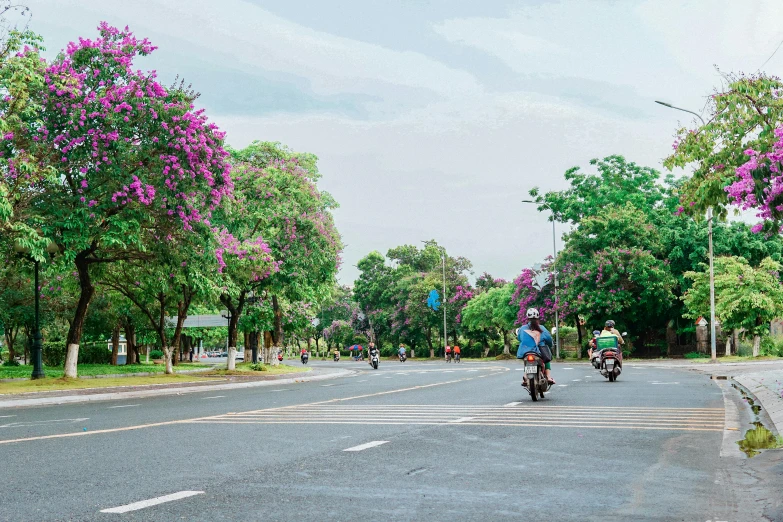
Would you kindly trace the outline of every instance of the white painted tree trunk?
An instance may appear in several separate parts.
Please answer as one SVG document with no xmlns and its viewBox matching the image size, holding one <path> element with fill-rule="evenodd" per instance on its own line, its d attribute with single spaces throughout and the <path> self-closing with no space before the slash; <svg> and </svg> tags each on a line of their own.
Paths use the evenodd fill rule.
<svg viewBox="0 0 783 522">
<path fill-rule="evenodd" d="M 173 366 L 172 361 L 172 357 L 173 351 L 171 347 L 164 347 L 163 350 L 164 354 L 165 368 L 165 374 L 170 374 L 168 375 L 174 374 Z"/>
<path fill-rule="evenodd" d="M 760 354 L 760 335 L 754 335 L 753 342 L 753 357 L 758 357 Z"/>
<path fill-rule="evenodd" d="M 725 352 L 726 357 L 731 355 L 731 350 L 732 338 L 730 334 L 726 339 Z"/>
<path fill-rule="evenodd" d="M 245 347 L 244 352 L 244 362 L 248 363 L 252 362 L 252 349 Z"/>
<path fill-rule="evenodd" d="M 237 347 L 229 347 L 228 352 L 227 365 L 226 370 L 236 370 L 236 359 Z"/>
<path fill-rule="evenodd" d="M 272 366 L 277 366 L 281 363 L 280 362 L 277 357 L 278 351 L 282 350 L 282 347 L 278 346 L 273 346 L 270 350 L 269 364 Z"/>
<path fill-rule="evenodd" d="M 64 376 L 70 378 L 77 378 L 77 365 L 79 348 L 79 344 L 69 344 L 67 347 L 67 353 L 64 368 Z"/>
</svg>

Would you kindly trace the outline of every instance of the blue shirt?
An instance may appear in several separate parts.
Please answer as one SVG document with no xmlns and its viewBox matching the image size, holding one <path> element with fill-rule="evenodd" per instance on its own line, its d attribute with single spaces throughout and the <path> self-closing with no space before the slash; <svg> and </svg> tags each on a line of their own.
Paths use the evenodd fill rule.
<svg viewBox="0 0 783 522">
<path fill-rule="evenodd" d="M 406 349 L 404 347 L 400 347 L 399 350 L 399 354 L 404 354 L 406 353 Z"/>
<path fill-rule="evenodd" d="M 540 354 L 540 350 L 533 337 L 523 331 L 530 330 L 529 325 L 525 324 L 519 330 L 518 335 L 518 339 L 520 343 L 517 354 L 517 358 L 523 358 L 524 354 L 528 352 L 534 352 Z M 539 325 L 541 331 L 540 340 L 543 343 L 552 348 L 553 344 L 552 338 L 550 333 L 543 325 Z"/>
</svg>

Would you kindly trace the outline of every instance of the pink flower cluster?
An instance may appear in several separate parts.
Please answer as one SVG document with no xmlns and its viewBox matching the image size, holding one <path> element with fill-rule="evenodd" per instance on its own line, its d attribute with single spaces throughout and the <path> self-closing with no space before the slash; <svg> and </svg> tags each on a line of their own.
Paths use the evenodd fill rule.
<svg viewBox="0 0 783 522">
<path fill-rule="evenodd" d="M 725 189 L 732 203 L 744 210 L 756 209 L 756 216 L 763 220 L 780 222 L 783 215 L 783 142 L 783 125 L 774 131 L 777 140 L 770 152 L 760 153 L 750 148 L 744 152 L 750 159 L 735 170 L 737 180 Z M 753 226 L 754 233 L 762 230 L 763 222 Z"/>
</svg>

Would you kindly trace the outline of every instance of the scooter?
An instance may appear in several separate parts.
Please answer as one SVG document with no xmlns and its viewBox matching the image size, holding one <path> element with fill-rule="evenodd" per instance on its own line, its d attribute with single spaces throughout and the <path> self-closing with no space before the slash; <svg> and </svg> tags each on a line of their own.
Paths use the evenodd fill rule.
<svg viewBox="0 0 783 522">
<path fill-rule="evenodd" d="M 600 337 L 596 339 L 596 343 L 598 350 L 598 369 L 602 376 L 608 378 L 609 382 L 615 382 L 622 371 L 622 351 L 619 346 L 617 338 L 613 336 L 611 337 Z M 628 334 L 623 332 L 622 336 L 624 337 Z"/>
<path fill-rule="evenodd" d="M 455 353 L 457 354 L 454 354 L 455 363 L 459 363 L 461 359 L 461 354 L 459 353 Z"/>
<path fill-rule="evenodd" d="M 404 363 L 406 360 L 407 359 L 406 354 L 402 353 L 403 354 L 399 354 L 399 358 L 400 362 Z"/>
<path fill-rule="evenodd" d="M 309 358 L 309 354 L 306 352 L 301 355 L 301 361 L 303 365 L 306 365 L 308 362 Z"/>
<path fill-rule="evenodd" d="M 534 352 L 528 352 L 523 355 L 525 380 L 522 384 L 529 391 L 532 401 L 537 401 L 539 397 L 543 399 L 546 396 L 543 394 L 549 390 L 550 385 L 545 373 L 545 363 L 538 353 Z"/>
<path fill-rule="evenodd" d="M 373 369 L 377 370 L 379 365 L 379 360 L 378 351 L 375 351 L 370 353 L 370 357 L 371 361 L 370 362 Z"/>
<path fill-rule="evenodd" d="M 333 355 L 333 358 L 334 362 L 338 362 L 340 358 L 340 354 L 339 352 L 335 352 Z"/>
<path fill-rule="evenodd" d="M 279 362 L 282 362 L 284 358 L 282 352 L 279 352 L 277 358 Z"/>
</svg>

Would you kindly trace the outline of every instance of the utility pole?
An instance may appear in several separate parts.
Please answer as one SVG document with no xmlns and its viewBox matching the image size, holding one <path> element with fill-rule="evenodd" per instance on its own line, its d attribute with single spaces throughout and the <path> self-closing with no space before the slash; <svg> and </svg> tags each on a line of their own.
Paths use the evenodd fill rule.
<svg viewBox="0 0 783 522">
<path fill-rule="evenodd" d="M 711 363 L 717 363 L 716 333 L 715 297 L 714 273 L 713 252 L 713 228 L 712 224 L 713 218 L 713 210 L 711 206 L 707 212 L 708 224 L 709 254 L 710 286 L 710 324 L 711 346 Z"/>
<path fill-rule="evenodd" d="M 444 338 L 444 351 L 448 343 L 447 336 L 446 296 L 446 278 L 445 265 L 446 259 L 445 248 L 442 255 L 443 269 L 443 299 L 442 303 L 443 309 Z"/>
</svg>

